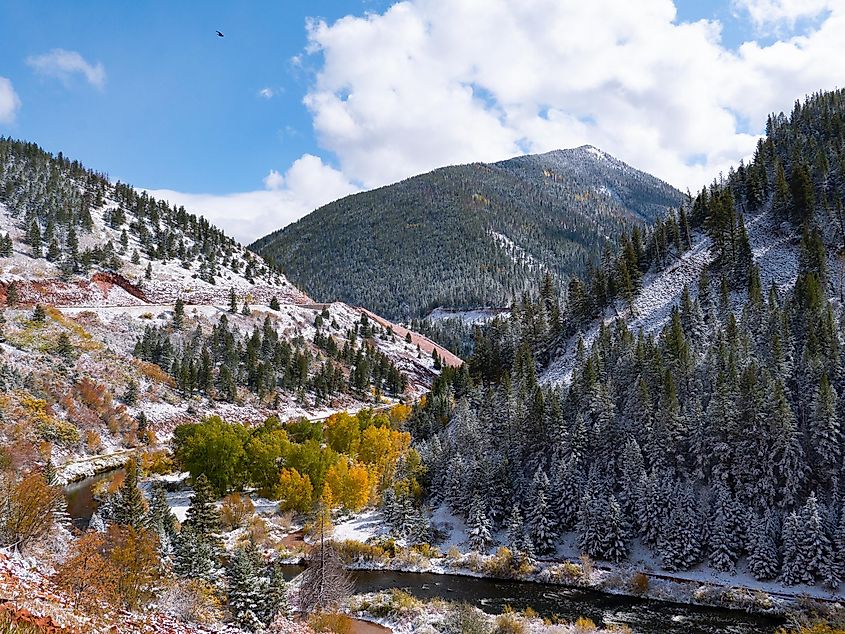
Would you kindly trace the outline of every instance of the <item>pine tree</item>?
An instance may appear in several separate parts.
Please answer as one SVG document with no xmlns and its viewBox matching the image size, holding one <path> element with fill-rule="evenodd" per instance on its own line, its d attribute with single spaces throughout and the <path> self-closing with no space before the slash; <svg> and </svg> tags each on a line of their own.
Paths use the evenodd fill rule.
<svg viewBox="0 0 845 634">
<path fill-rule="evenodd" d="M 257 569 L 260 565 L 258 560 L 259 556 L 254 546 L 250 545 L 236 549 L 231 558 L 226 570 L 229 609 L 234 619 L 240 626 L 248 631 L 255 631 L 260 628 L 261 622 L 258 615 L 262 613 L 264 597 L 262 595 L 264 589 Z"/>
<path fill-rule="evenodd" d="M 174 545 L 173 561 L 174 571 L 180 577 L 202 579 L 213 582 L 216 576 L 216 558 L 211 543 L 200 535 L 189 525 L 183 524 Z"/>
<path fill-rule="evenodd" d="M 270 302 L 269 307 L 272 310 L 279 311 L 280 309 L 280 304 L 278 299 L 275 295 L 271 298 Z"/>
<path fill-rule="evenodd" d="M 523 544 L 525 536 L 525 529 L 522 514 L 519 505 L 514 505 L 508 519 L 507 528 L 507 545 L 514 551 L 519 550 Z"/>
<path fill-rule="evenodd" d="M 824 579 L 828 577 L 828 566 L 831 560 L 831 545 L 826 533 L 826 527 L 821 515 L 815 493 L 811 493 L 801 512 L 800 517 L 802 532 L 800 537 L 799 548 L 803 565 L 803 580 L 813 585 L 816 579 Z"/>
<path fill-rule="evenodd" d="M 796 512 L 791 512 L 784 520 L 782 532 L 782 545 L 783 559 L 781 575 L 781 580 L 788 585 L 794 585 L 802 581 L 804 577 L 804 570 L 806 563 L 802 553 L 800 520 Z"/>
<path fill-rule="evenodd" d="M 178 330 L 182 330 L 184 326 L 185 313 L 184 308 L 184 302 L 181 297 L 177 297 L 174 307 L 173 316 L 173 325 L 174 329 Z"/>
<path fill-rule="evenodd" d="M 828 566 L 826 583 L 831 589 L 836 590 L 845 576 L 845 512 L 840 508 L 840 513 L 839 520 L 833 533 L 832 543 L 831 560 Z"/>
<path fill-rule="evenodd" d="M 167 500 L 165 486 L 160 482 L 155 482 L 152 487 L 151 496 L 147 518 L 147 525 L 149 529 L 155 531 L 159 538 L 162 551 L 168 553 L 171 548 L 173 543 L 177 536 L 177 521 L 175 516 L 171 510 Z"/>
<path fill-rule="evenodd" d="M 9 283 L 6 289 L 6 302 L 8 306 L 13 307 L 17 305 L 19 301 L 18 283 L 17 281 L 13 281 Z"/>
<path fill-rule="evenodd" d="M 470 547 L 477 552 L 483 553 L 492 541 L 490 522 L 487 517 L 484 510 L 481 499 L 478 495 L 474 495 L 467 519 L 467 527 Z"/>
<path fill-rule="evenodd" d="M 838 471 L 841 457 L 841 435 L 840 426 L 837 415 L 837 395 L 825 372 L 822 376 L 814 396 L 812 415 L 809 420 L 810 442 L 818 470 L 829 478 Z"/>
<path fill-rule="evenodd" d="M 214 556 L 221 552 L 222 544 L 220 537 L 220 521 L 219 512 L 215 505 L 215 498 L 209 482 L 205 474 L 201 474 L 195 479 L 193 487 L 194 494 L 191 498 L 190 503 L 183 526 L 188 526 L 199 539 L 208 543 Z"/>
<path fill-rule="evenodd" d="M 776 577 L 779 569 L 778 552 L 777 544 L 772 529 L 772 518 L 770 512 L 756 517 L 752 525 L 749 537 L 749 545 L 748 568 L 756 580 L 768 580 Z"/>
<path fill-rule="evenodd" d="M 277 561 L 271 568 L 268 586 L 263 595 L 263 606 L 261 614 L 259 616 L 262 622 L 266 624 L 270 624 L 277 615 L 290 615 L 291 609 L 288 599 L 288 587 L 284 577 L 282 564 Z"/>
<path fill-rule="evenodd" d="M 712 508 L 710 514 L 710 549 L 709 564 L 715 569 L 721 571 L 733 571 L 740 554 L 737 532 L 739 522 L 736 516 L 736 506 L 730 492 L 724 484 L 717 482 L 714 488 Z"/>
<path fill-rule="evenodd" d="M 42 241 L 40 228 L 37 220 L 33 219 L 28 230 L 28 240 L 31 250 L 32 257 L 37 258 L 42 257 Z"/>
<path fill-rule="evenodd" d="M 145 529 L 147 508 L 143 494 L 138 486 L 140 472 L 140 468 L 136 460 L 132 459 L 126 464 L 124 480 L 117 492 L 112 503 L 111 516 L 113 523 L 130 526 L 136 530 Z"/>
<path fill-rule="evenodd" d="M 237 304 L 237 297 L 234 288 L 230 286 L 229 295 L 229 312 L 235 315 L 238 311 Z"/>
<path fill-rule="evenodd" d="M 74 349 L 66 332 L 61 332 L 57 340 L 56 352 L 59 356 L 68 361 L 72 360 Z"/>
<path fill-rule="evenodd" d="M 145 279 L 147 280 L 151 280 L 152 278 L 152 262 L 149 262 L 145 270 Z"/>
</svg>

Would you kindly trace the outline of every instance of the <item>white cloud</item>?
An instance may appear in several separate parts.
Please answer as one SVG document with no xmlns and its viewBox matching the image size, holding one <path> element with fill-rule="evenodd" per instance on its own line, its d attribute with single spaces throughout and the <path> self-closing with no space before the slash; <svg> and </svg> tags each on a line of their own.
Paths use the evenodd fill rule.
<svg viewBox="0 0 845 634">
<path fill-rule="evenodd" d="M 298 68 L 317 68 L 305 98 L 320 146 L 338 162 L 338 171 L 314 156 L 304 155 L 283 174 L 271 170 L 264 180 L 265 192 L 190 199 L 214 220 L 247 241 L 286 224 L 328 201 L 360 187 L 375 187 L 444 165 L 476 161 L 494 161 L 520 154 L 592 144 L 683 189 L 696 190 L 752 153 L 770 111 L 791 110 L 794 100 L 816 91 L 845 86 L 845 29 L 845 1 L 737 0 L 755 21 L 770 14 L 783 21 L 822 17 L 803 32 L 764 43 L 752 40 L 733 50 L 721 42 L 721 23 L 714 21 L 678 22 L 673 0 L 641 0 L 637 2 L 564 0 L 405 0 L 380 13 L 345 17 L 331 24 L 319 21 L 308 22 L 308 48 L 297 58 Z"/>
<path fill-rule="evenodd" d="M 184 207 L 192 212 L 202 214 L 244 244 L 297 220 L 314 209 L 358 190 L 337 170 L 323 163 L 320 158 L 306 153 L 295 161 L 283 175 L 272 169 L 264 180 L 265 190 L 237 193 L 227 195 L 183 193 L 170 190 L 147 190 L 150 195 Z"/>
<path fill-rule="evenodd" d="M 259 90 L 258 93 L 259 96 L 265 99 L 271 99 L 275 94 L 273 88 L 266 87 Z"/>
<path fill-rule="evenodd" d="M 797 21 L 804 19 L 813 19 L 833 8 L 834 3 L 842 0 L 733 0 L 734 9 L 746 12 L 756 27 L 763 30 L 784 25 L 794 27 Z"/>
<path fill-rule="evenodd" d="M 370 188 L 446 164 L 499 159 L 518 154 L 590 143 L 682 187 L 697 188 L 752 152 L 768 111 L 786 109 L 804 93 L 845 85 L 845 66 L 834 62 L 845 55 L 845 8 L 841 2 L 816 30 L 766 46 L 752 41 L 733 51 L 722 46 L 718 21 L 677 22 L 672 0 L 642 0 L 638 2 L 554 0 L 515 3 L 504 0 L 411 0 L 394 5 L 383 13 L 344 18 L 330 25 L 319 20 L 309 23 L 309 54 L 318 59 L 319 69 L 305 100 L 321 145 L 336 156 L 345 176 Z M 790 0 L 776 2 L 789 15 L 798 15 Z"/>
<path fill-rule="evenodd" d="M 21 104 L 20 100 L 14 89 L 10 80 L 4 77 L 0 77 L 0 123 L 10 124 L 14 121 L 17 111 Z"/>
<path fill-rule="evenodd" d="M 104 87 L 106 79 L 105 67 L 99 62 L 93 65 L 86 61 L 79 52 L 60 49 L 54 49 L 47 53 L 40 55 L 27 57 L 26 63 L 40 74 L 60 79 L 67 85 L 71 82 L 74 76 L 81 75 L 91 85 L 99 89 Z"/>
</svg>

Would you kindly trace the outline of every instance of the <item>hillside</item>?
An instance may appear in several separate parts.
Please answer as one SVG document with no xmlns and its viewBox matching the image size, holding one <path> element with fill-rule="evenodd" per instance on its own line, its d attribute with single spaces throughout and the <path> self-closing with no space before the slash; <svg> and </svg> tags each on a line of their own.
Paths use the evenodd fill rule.
<svg viewBox="0 0 845 634">
<path fill-rule="evenodd" d="M 92 172 L 62 156 L 52 156 L 34 145 L 0 138 L 0 415 L 0 436 L 15 460 L 25 464 L 44 461 L 46 451 L 55 462 L 166 440 L 174 425 L 214 414 L 245 422 L 262 421 L 272 414 L 285 420 L 298 416 L 319 417 L 343 409 L 357 409 L 417 396 L 428 389 L 440 366 L 434 351 L 449 364 L 461 362 L 417 333 L 392 333 L 392 323 L 342 303 L 316 304 L 281 274 L 204 220 Z"/>
<path fill-rule="evenodd" d="M 684 221 L 646 234 L 642 245 L 624 235 L 620 250 L 588 275 L 570 281 L 566 301 L 550 290 L 516 304 L 508 318 L 495 320 L 468 362 L 474 383 L 452 382 L 459 399 L 451 409 L 433 393 L 429 415 L 416 419 L 418 446 L 432 472 L 431 498 L 466 521 L 469 546 L 483 549 L 502 542 L 519 551 L 559 559 L 581 555 L 702 581 L 840 598 L 845 578 L 845 510 L 841 477 L 844 456 L 845 374 L 843 367 L 842 247 L 845 230 L 842 201 L 845 196 L 845 90 L 811 95 L 788 115 L 772 115 L 753 159 L 701 191 L 683 210 Z M 431 422 L 448 410 L 451 424 L 442 432 Z"/>
<path fill-rule="evenodd" d="M 249 248 L 277 263 L 303 290 L 322 301 L 342 300 L 400 320 L 423 317 L 437 307 L 470 308 L 507 305 L 527 290 L 536 290 L 537 275 L 548 270 L 558 280 L 585 270 L 625 227 L 649 225 L 683 200 L 682 194 L 660 180 L 636 170 L 590 145 L 487 164 L 474 164 L 446 167 L 381 188 L 347 197 L 316 210 L 298 222 L 258 240 Z"/>
</svg>

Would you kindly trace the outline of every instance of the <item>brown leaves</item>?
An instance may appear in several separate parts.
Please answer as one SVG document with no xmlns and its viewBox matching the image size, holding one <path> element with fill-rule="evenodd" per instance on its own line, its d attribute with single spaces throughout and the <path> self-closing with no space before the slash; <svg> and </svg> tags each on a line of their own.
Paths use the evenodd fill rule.
<svg viewBox="0 0 845 634">
<path fill-rule="evenodd" d="M 75 544 L 71 554 L 60 567 L 53 580 L 73 598 L 74 607 L 91 612 L 97 611 L 103 602 L 133 610 L 145 606 L 153 597 L 153 591 L 161 577 L 157 537 L 149 531 L 134 529 L 130 526 L 111 525 L 106 533 L 89 532 L 83 535 Z"/>
<path fill-rule="evenodd" d="M 0 538 L 4 545 L 17 547 L 23 549 L 34 541 L 41 540 L 49 534 L 54 524 L 56 511 L 63 494 L 61 488 L 49 485 L 40 471 L 34 471 L 25 475 L 19 481 L 11 471 L 0 476 L 0 499 L 2 506 L 0 513 Z"/>
</svg>

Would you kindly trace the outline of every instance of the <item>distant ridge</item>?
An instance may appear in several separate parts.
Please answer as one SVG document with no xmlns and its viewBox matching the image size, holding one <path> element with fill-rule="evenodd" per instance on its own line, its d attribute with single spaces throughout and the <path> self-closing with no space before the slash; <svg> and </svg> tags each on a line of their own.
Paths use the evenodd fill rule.
<svg viewBox="0 0 845 634">
<path fill-rule="evenodd" d="M 424 316 L 436 307 L 459 308 L 488 305 L 508 305 L 512 299 L 533 288 L 540 272 L 548 271 L 558 278 L 584 270 L 588 263 L 596 261 L 610 240 L 631 224 L 648 224 L 683 200 L 681 192 L 653 176 L 637 170 L 597 148 L 586 146 L 518 157 L 490 164 L 478 163 L 445 167 L 381 188 L 349 196 L 318 209 L 296 223 L 258 240 L 249 248 L 273 260 L 295 284 L 320 301 L 344 300 L 400 321 Z"/>
</svg>

